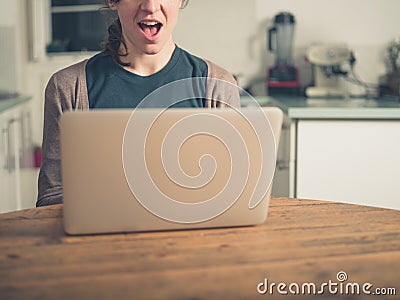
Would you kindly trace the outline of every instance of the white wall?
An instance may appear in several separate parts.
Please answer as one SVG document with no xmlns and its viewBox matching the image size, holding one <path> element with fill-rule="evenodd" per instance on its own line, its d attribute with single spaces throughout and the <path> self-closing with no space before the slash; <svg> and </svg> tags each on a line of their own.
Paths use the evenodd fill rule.
<svg viewBox="0 0 400 300">
<path fill-rule="evenodd" d="M 400 1 L 396 0 L 314 0 L 303 0 L 299 1 L 287 0 L 256 0 L 257 4 L 257 20 L 272 19 L 275 14 L 283 10 L 288 10 L 296 16 L 297 26 L 296 44 L 300 46 L 307 46 L 311 43 L 318 42 L 331 42 L 338 43 L 345 42 L 351 45 L 380 45 L 385 43 L 391 38 L 400 34 L 400 19 L 398 15 L 400 7 Z"/>
<path fill-rule="evenodd" d="M 20 21 L 15 17 L 19 14 L 17 14 L 18 10 L 18 2 L 22 0 L 16 1 L 9 1 L 6 3 L 1 3 L 3 7 L 0 11 L 0 26 L 14 26 Z M 7 6 L 5 8 L 4 4 L 5 5 Z"/>
<path fill-rule="evenodd" d="M 13 92 L 22 90 L 22 61 L 24 41 L 23 29 L 21 25 L 23 21 L 24 12 L 22 1 L 11 1 L 5 6 L 7 7 L 0 10 L 0 56 L 0 89 Z"/>
<path fill-rule="evenodd" d="M 257 72 L 258 64 L 258 60 L 254 55 L 251 48 L 254 43 L 254 38 L 253 33 L 257 30 L 256 13 L 256 0 L 250 0 L 240 1 L 236 0 L 190 0 L 189 4 L 185 9 L 181 11 L 180 18 L 175 33 L 175 40 L 178 45 L 192 53 L 215 62 L 242 77 L 248 77 L 255 72 Z"/>
<path fill-rule="evenodd" d="M 188 7 L 181 14 L 181 18 L 176 31 L 176 40 L 183 47 L 194 53 L 211 59 L 234 73 L 244 74 L 239 81 L 244 85 L 255 78 L 264 77 L 266 67 L 274 65 L 274 55 L 266 51 L 266 29 L 271 26 L 274 16 L 281 11 L 288 11 L 294 14 L 296 19 L 295 54 L 296 65 L 300 68 L 302 83 L 307 84 L 310 79 L 310 67 L 304 60 L 305 49 L 313 43 L 345 43 L 355 52 L 357 60 L 356 71 L 366 81 L 377 82 L 379 75 L 385 74 L 384 55 L 385 46 L 394 38 L 400 36 L 400 19 L 398 15 L 400 8 L 400 0 L 298 0 L 248 0 L 244 1 L 236 0 L 191 0 Z"/>
</svg>

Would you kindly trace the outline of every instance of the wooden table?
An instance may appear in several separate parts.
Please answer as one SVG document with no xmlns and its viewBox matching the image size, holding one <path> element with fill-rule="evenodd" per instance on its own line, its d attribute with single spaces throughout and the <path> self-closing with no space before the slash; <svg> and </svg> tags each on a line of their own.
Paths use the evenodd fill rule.
<svg viewBox="0 0 400 300">
<path fill-rule="evenodd" d="M 400 211 L 328 202 L 280 198 L 272 198 L 267 222 L 262 226 L 220 229 L 82 236 L 65 236 L 62 226 L 62 205 L 15 212 L 0 215 L 0 299 L 232 299 L 287 299 L 296 291 L 296 284 L 300 289 L 313 282 L 319 291 L 322 285 L 325 293 L 311 297 L 305 288 L 305 295 L 296 295 L 294 299 L 319 299 L 323 298 L 346 299 L 399 299 L 400 285 Z M 341 284 L 356 283 L 362 288 L 365 282 L 373 285 L 368 291 L 373 293 L 376 287 L 387 288 L 385 293 L 392 293 L 395 288 L 398 296 L 384 296 L 374 297 L 363 294 L 359 296 L 330 292 L 325 283 L 335 283 L 340 287 L 337 273 L 344 271 L 349 278 Z M 274 287 L 271 293 L 262 294 L 267 278 L 269 288 L 271 283 L 285 283 L 287 288 L 281 287 L 281 291 L 289 294 L 285 296 Z"/>
</svg>

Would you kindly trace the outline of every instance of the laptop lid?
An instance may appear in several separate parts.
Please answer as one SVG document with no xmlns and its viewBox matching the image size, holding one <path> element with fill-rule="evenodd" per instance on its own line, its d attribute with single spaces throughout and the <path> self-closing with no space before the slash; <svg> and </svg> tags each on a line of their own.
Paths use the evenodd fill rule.
<svg viewBox="0 0 400 300">
<path fill-rule="evenodd" d="M 64 201 L 64 231 L 69 234 L 83 234 L 204 228 L 257 225 L 263 223 L 266 219 L 276 161 L 277 150 L 282 122 L 282 112 L 277 108 L 267 108 L 221 109 L 166 109 L 100 110 L 67 112 L 61 118 L 61 149 Z"/>
</svg>

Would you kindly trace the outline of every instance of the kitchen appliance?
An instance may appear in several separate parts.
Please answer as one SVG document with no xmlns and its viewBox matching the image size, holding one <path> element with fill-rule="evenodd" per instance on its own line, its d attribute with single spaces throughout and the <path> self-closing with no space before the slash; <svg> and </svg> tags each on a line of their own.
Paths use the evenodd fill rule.
<svg viewBox="0 0 400 300">
<path fill-rule="evenodd" d="M 323 98 L 330 97 L 345 97 L 347 93 L 346 89 L 340 86 L 339 78 L 348 74 L 340 68 L 342 64 L 351 61 L 352 57 L 351 50 L 344 46 L 336 45 L 315 45 L 308 48 L 306 55 L 307 60 L 311 63 L 313 68 L 314 86 L 308 87 L 306 90 L 306 97 L 313 97 Z"/>
<path fill-rule="evenodd" d="M 282 12 L 275 16 L 273 27 L 268 29 L 268 49 L 276 54 L 276 58 L 275 65 L 267 70 L 267 93 L 270 95 L 284 94 L 285 95 L 290 94 L 294 95 L 298 93 L 299 84 L 298 69 L 294 66 L 293 59 L 293 41 L 295 26 L 295 18 L 290 12 Z"/>
</svg>

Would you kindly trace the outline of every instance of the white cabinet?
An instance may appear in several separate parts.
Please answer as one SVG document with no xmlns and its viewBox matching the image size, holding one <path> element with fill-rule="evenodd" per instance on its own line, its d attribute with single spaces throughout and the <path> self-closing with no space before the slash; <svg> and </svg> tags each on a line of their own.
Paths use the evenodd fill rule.
<svg viewBox="0 0 400 300">
<path fill-rule="evenodd" d="M 31 127 L 30 123 L 30 112 L 26 104 L 21 104 L 0 113 L 0 130 L 1 134 L 0 141 L 0 213 L 27 208 L 34 207 L 37 191 L 36 186 L 38 170 L 33 168 L 33 161 L 31 137 L 30 131 Z"/>
<path fill-rule="evenodd" d="M 400 121 L 377 120 L 297 120 L 297 127 L 296 196 L 300 198 L 331 200 L 335 201 L 389 208 L 400 209 L 400 190 L 399 186 L 400 174 Z"/>
<path fill-rule="evenodd" d="M 291 134 L 290 129 L 291 121 L 285 114 L 282 125 L 279 145 L 278 146 L 278 150 L 276 167 L 272 191 L 272 196 L 279 197 L 288 197 L 289 195 L 290 182 L 289 181 L 290 155 L 290 138 Z"/>
<path fill-rule="evenodd" d="M 16 199 L 18 198 L 17 191 L 19 190 L 18 173 L 16 169 L 16 163 L 13 154 L 18 147 L 17 143 L 17 139 L 15 139 L 15 134 L 17 131 L 17 125 L 15 121 L 16 116 L 16 112 L 13 108 L 0 114 L 0 128 L 1 132 L 0 147 L 0 195 L 1 193 L 0 202 L 0 212 L 15 210 L 18 206 Z"/>
</svg>

